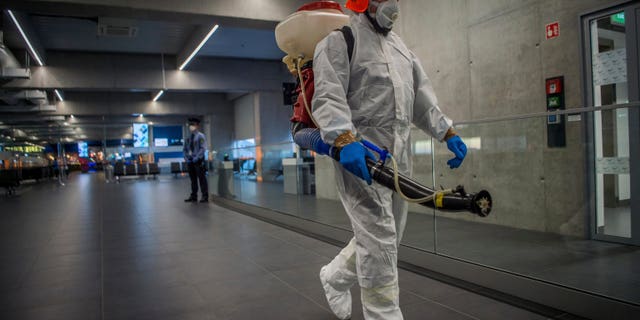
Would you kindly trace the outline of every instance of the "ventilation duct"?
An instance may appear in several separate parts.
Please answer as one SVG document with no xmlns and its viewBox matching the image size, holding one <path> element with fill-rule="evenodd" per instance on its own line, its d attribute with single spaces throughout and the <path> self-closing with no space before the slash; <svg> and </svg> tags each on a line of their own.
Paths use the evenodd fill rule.
<svg viewBox="0 0 640 320">
<path fill-rule="evenodd" d="M 24 101 L 27 101 L 32 104 L 38 106 L 48 105 L 48 100 L 46 92 L 41 90 L 24 90 L 22 91 L 0 91 L 0 100 L 9 105 L 15 106 Z M 0 66 L 3 76 L 12 72 L 9 70 L 22 70 L 19 62 L 11 52 L 5 45 L 3 41 L 3 32 L 0 30 Z"/>
<path fill-rule="evenodd" d="M 20 64 L 19 63 L 15 57 L 9 50 L 5 45 L 3 39 L 3 33 L 4 32 L 0 31 L 0 66 L 3 68 L 21 68 Z"/>
<path fill-rule="evenodd" d="M 138 32 L 138 27 L 133 25 L 133 21 L 125 19 L 103 18 L 98 18 L 98 28 L 97 35 L 101 37 L 110 37 L 129 38 L 133 38 L 137 36 Z"/>
<path fill-rule="evenodd" d="M 5 45 L 3 39 L 3 33 L 4 32 L 0 31 L 0 79 L 26 78 L 30 78 L 30 71 L 21 67 L 18 61 L 8 48 Z"/>
<path fill-rule="evenodd" d="M 32 104 L 38 106 L 47 104 L 48 101 L 46 92 L 42 90 L 24 90 L 20 91 L 0 91 L 0 99 L 4 102 L 9 105 L 18 105 L 22 101 L 28 101 Z"/>
</svg>

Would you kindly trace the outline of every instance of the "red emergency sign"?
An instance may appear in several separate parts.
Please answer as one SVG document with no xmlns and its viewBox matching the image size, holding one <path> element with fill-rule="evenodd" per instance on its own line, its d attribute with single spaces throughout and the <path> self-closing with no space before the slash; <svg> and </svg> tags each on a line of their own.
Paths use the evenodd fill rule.
<svg viewBox="0 0 640 320">
<path fill-rule="evenodd" d="M 546 39 L 551 39 L 559 37 L 560 33 L 560 31 L 559 22 L 556 22 L 546 25 Z"/>
</svg>

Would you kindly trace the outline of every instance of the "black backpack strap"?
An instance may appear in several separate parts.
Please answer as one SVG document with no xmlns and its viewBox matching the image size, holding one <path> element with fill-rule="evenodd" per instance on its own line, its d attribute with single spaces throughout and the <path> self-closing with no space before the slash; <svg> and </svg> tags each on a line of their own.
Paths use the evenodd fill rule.
<svg viewBox="0 0 640 320">
<path fill-rule="evenodd" d="M 354 48 L 354 43 L 355 41 L 353 33 L 351 28 L 347 25 L 337 30 L 343 33 L 347 46 L 349 61 L 350 62 L 351 62 L 353 54 Z"/>
</svg>

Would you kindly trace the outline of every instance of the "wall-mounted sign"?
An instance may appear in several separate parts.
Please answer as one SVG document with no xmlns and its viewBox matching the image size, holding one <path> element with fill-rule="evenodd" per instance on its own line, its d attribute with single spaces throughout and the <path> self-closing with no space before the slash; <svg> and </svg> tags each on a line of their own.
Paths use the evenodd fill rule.
<svg viewBox="0 0 640 320">
<path fill-rule="evenodd" d="M 167 138 L 155 138 L 154 141 L 154 145 L 157 147 L 168 147 L 169 143 Z"/>
<path fill-rule="evenodd" d="M 552 39 L 559 37 L 560 33 L 560 29 L 559 22 L 556 22 L 546 25 L 546 32 L 545 32 L 547 40 Z"/>
<path fill-rule="evenodd" d="M 627 82 L 627 53 L 625 48 L 619 49 L 599 53 L 593 57 L 593 81 L 595 85 L 601 86 Z"/>
<path fill-rule="evenodd" d="M 88 158 L 89 156 L 88 142 L 78 142 L 78 157 L 83 158 Z"/>
<path fill-rule="evenodd" d="M 561 101 L 560 97 L 554 96 L 550 97 L 548 97 L 548 108 L 560 108 L 561 106 Z"/>
<path fill-rule="evenodd" d="M 557 124 L 561 123 L 560 118 L 561 120 L 560 116 L 556 115 L 551 115 L 549 116 L 548 117 L 548 124 Z"/>
<path fill-rule="evenodd" d="M 44 148 L 45 147 L 35 146 L 5 146 L 4 149 L 6 151 L 16 152 L 27 153 L 36 153 L 43 152 Z"/>
<path fill-rule="evenodd" d="M 611 16 L 611 24 L 621 26 L 625 26 L 625 13 L 623 12 L 619 13 L 618 13 Z"/>
<path fill-rule="evenodd" d="M 134 147 L 138 148 L 139 147 L 149 147 L 149 131 L 148 124 L 144 123 L 134 123 L 133 125 L 133 129 Z"/>
<path fill-rule="evenodd" d="M 564 77 L 563 76 L 546 79 L 545 83 L 547 100 L 547 104 L 546 108 L 548 112 L 553 112 L 566 109 L 565 102 Z M 547 121 L 547 131 L 548 147 L 552 148 L 565 147 L 566 145 L 566 126 L 564 122 L 564 115 L 549 115 Z"/>
<path fill-rule="evenodd" d="M 561 93 L 563 90 L 562 84 L 563 86 L 562 79 L 560 78 L 555 78 L 551 79 L 548 79 L 546 83 L 546 91 L 547 95 L 552 95 Z"/>
</svg>

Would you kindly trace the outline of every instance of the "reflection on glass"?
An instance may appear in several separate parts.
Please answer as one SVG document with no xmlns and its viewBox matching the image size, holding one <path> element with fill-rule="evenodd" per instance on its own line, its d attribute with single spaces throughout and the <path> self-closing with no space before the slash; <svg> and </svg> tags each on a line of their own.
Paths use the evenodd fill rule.
<svg viewBox="0 0 640 320">
<path fill-rule="evenodd" d="M 589 196 L 583 191 L 587 182 L 585 172 L 596 168 L 585 168 L 585 147 L 582 121 L 567 124 L 567 147 L 548 149 L 546 135 L 547 117 L 523 119 L 458 126 L 457 130 L 468 145 L 468 156 L 460 169 L 450 170 L 446 163 L 452 156 L 445 144 L 434 141 L 420 130 L 412 129 L 413 178 L 423 185 L 449 188 L 461 184 L 470 192 L 485 189 L 492 193 L 494 204 L 492 214 L 484 219 L 468 213 L 437 212 L 422 206 L 410 205 L 407 226 L 402 241 L 403 245 L 538 279 L 637 303 L 640 299 L 637 283 L 630 281 L 630 271 L 640 267 L 640 248 L 587 239 Z M 227 173 L 233 192 L 222 196 L 285 214 L 347 230 L 352 228 L 336 192 L 334 160 L 305 151 L 297 150 L 291 142 L 272 145 L 254 145 L 217 151 L 215 168 L 224 163 L 224 155 L 246 155 L 248 159 L 229 157 Z M 250 159 L 254 160 L 255 171 L 250 174 L 242 167 Z M 217 169 L 219 183 L 221 169 Z M 624 114 L 625 110 L 611 113 Z"/>
<path fill-rule="evenodd" d="M 581 123 L 572 123 L 567 126 L 567 148 L 548 148 L 545 135 L 547 122 L 545 117 L 524 119 L 468 125 L 457 128 L 463 140 L 479 141 L 478 145 L 470 149 L 467 158 L 460 169 L 450 170 L 444 166 L 451 155 L 444 144 L 435 143 L 434 148 L 435 186 L 450 186 L 463 183 L 468 191 L 485 189 L 492 193 L 494 205 L 491 215 L 485 219 L 466 214 L 436 213 L 436 253 L 567 286 L 635 302 L 640 301 L 640 293 L 630 279 L 630 271 L 640 265 L 640 251 L 633 247 L 588 239 L 588 197 L 584 191 L 586 183 L 584 151 L 586 147 L 583 141 Z"/>
<path fill-rule="evenodd" d="M 619 109 L 611 111 L 595 112 L 594 118 L 596 173 L 596 233 L 627 238 L 631 238 L 631 212 L 630 208 L 631 190 L 629 170 L 629 117 L 627 109 Z M 591 22 L 593 86 L 593 98 L 595 106 L 629 103 L 627 76 L 626 32 L 624 12 L 620 12 Z"/>
<path fill-rule="evenodd" d="M 401 244 L 431 252 L 434 251 L 435 240 L 434 229 L 435 231 L 434 210 L 417 204 L 409 204 L 409 212 L 407 218 L 407 223 Z M 421 130 L 413 128 L 411 132 L 412 152 L 412 178 L 416 181 L 428 187 L 433 188 L 433 139 Z"/>
</svg>

